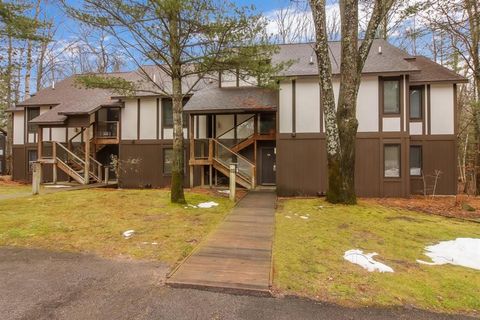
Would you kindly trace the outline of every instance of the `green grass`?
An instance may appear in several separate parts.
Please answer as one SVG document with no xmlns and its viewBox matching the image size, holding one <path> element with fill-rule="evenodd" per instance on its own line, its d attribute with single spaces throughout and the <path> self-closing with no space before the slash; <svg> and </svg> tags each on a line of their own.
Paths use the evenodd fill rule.
<svg viewBox="0 0 480 320">
<path fill-rule="evenodd" d="M 446 312 L 463 312 L 476 314 L 480 313 L 480 271 L 452 265 L 428 266 L 417 263 L 416 259 L 430 260 L 424 254 L 424 246 L 444 240 L 450 240 L 459 237 L 480 237 L 480 224 L 384 207 L 361 202 L 355 206 L 331 205 L 319 199 L 297 200 L 280 201 L 276 222 L 276 232 L 274 250 L 274 282 L 277 289 L 285 293 L 302 295 L 316 299 L 354 306 L 382 306 L 409 305 L 430 310 Z M 371 273 L 343 259 L 344 251 L 354 249 L 380 253 L 376 260 L 386 263 L 394 269 L 396 273 Z M 298 216 L 310 214 L 308 221 Z"/>
<path fill-rule="evenodd" d="M 153 259 L 173 264 L 187 255 L 223 218 L 234 205 L 227 199 L 194 192 L 186 193 L 187 202 L 193 204 L 213 200 L 220 205 L 209 209 L 186 208 L 182 205 L 174 205 L 169 202 L 169 192 L 165 190 L 132 190 L 88 189 L 89 190 L 72 191 L 0 201 L 0 245 L 41 248 L 55 250 L 90 252 L 106 257 L 115 257 L 122 256 L 143 259 Z M 132 228 L 137 232 L 131 239 L 124 239 L 121 233 Z M 157 245 L 151 244 L 156 241 Z"/>
<path fill-rule="evenodd" d="M 1 182 L 0 180 L 0 197 L 3 195 L 12 195 L 18 193 L 24 193 L 31 192 L 32 190 L 32 186 L 27 184 L 7 183 Z"/>
</svg>

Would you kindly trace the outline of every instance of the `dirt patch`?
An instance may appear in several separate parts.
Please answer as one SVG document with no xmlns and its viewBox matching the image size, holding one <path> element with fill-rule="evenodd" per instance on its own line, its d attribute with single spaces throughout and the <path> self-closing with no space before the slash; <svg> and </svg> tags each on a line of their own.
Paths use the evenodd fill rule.
<svg viewBox="0 0 480 320">
<path fill-rule="evenodd" d="M 384 206 L 404 209 L 438 215 L 442 216 L 459 218 L 480 221 L 480 197 L 475 197 L 464 195 L 459 195 L 455 196 L 438 196 L 434 198 L 425 198 L 421 196 L 413 196 L 409 198 L 381 198 L 363 199 L 367 202 L 380 204 Z M 389 219 L 403 219 L 408 220 L 413 218 L 400 216 Z"/>
</svg>

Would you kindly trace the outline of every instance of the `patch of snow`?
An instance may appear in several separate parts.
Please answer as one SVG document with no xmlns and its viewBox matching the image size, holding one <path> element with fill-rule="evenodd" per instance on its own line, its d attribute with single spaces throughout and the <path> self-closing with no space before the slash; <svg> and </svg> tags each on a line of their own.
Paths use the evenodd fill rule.
<svg viewBox="0 0 480 320">
<path fill-rule="evenodd" d="M 153 242 L 150 244 L 154 245 L 158 245 L 158 243 L 157 242 Z"/>
<path fill-rule="evenodd" d="M 442 241 L 435 245 L 428 246 L 424 249 L 426 250 L 425 255 L 431 258 L 432 262 L 428 262 L 420 260 L 416 262 L 429 265 L 436 265 L 451 264 L 480 270 L 480 239 L 476 238 L 456 238 L 458 239 L 447 241 Z"/>
<path fill-rule="evenodd" d="M 45 188 L 68 188 L 71 186 L 65 185 L 44 185 Z"/>
<path fill-rule="evenodd" d="M 230 194 L 230 190 L 218 190 L 219 193 L 228 194 Z"/>
<path fill-rule="evenodd" d="M 285 218 L 291 219 L 291 216 L 287 215 L 286 214 Z"/>
<path fill-rule="evenodd" d="M 352 249 L 344 252 L 344 259 L 352 263 L 359 265 L 370 272 L 378 271 L 379 272 L 394 272 L 394 270 L 390 267 L 373 259 L 374 256 L 379 255 L 376 253 L 363 253 L 363 251 L 358 249 Z"/>
<path fill-rule="evenodd" d="M 310 218 L 306 216 L 300 216 L 300 218 L 306 220 Z"/>
<path fill-rule="evenodd" d="M 128 230 L 124 232 L 122 233 L 124 234 L 122 234 L 125 239 L 129 239 L 130 238 L 134 235 L 135 231 L 133 230 Z"/>
<path fill-rule="evenodd" d="M 211 208 L 219 205 L 218 204 L 218 203 L 211 201 L 207 202 L 201 203 L 196 206 L 199 208 Z"/>
</svg>

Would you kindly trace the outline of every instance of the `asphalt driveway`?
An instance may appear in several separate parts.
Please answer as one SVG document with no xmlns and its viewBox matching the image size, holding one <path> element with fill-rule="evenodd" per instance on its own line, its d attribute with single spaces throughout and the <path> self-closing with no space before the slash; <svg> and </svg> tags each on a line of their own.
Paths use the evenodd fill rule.
<svg viewBox="0 0 480 320">
<path fill-rule="evenodd" d="M 469 319 L 466 317 L 436 314 L 412 309 L 382 309 L 372 308 L 354 309 L 293 298 L 266 298 L 234 295 L 186 289 L 175 289 L 167 287 L 163 284 L 168 268 L 160 263 L 101 259 L 91 255 L 52 252 L 32 249 L 0 248 L 0 307 L 2 319 L 243 319 L 430 319 Z"/>
</svg>

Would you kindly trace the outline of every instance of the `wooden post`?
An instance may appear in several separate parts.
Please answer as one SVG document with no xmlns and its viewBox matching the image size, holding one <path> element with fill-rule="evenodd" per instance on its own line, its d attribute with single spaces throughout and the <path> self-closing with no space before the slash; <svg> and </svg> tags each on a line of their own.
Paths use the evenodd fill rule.
<svg viewBox="0 0 480 320">
<path fill-rule="evenodd" d="M 33 195 L 35 195 L 39 194 L 40 189 L 41 175 L 41 163 L 39 162 L 34 162 L 32 168 L 32 191 Z"/>
<path fill-rule="evenodd" d="M 43 128 L 39 126 L 38 125 L 37 132 L 37 157 L 38 159 L 42 159 L 43 155 Z"/>
<path fill-rule="evenodd" d="M 89 184 L 89 179 L 90 159 L 90 131 L 88 126 L 84 131 L 84 137 L 85 151 L 84 149 L 85 154 L 85 158 L 84 177 L 84 184 Z"/>
<path fill-rule="evenodd" d="M 56 142 L 52 141 L 52 152 L 53 168 L 52 172 L 53 184 L 57 184 L 57 157 Z"/>
<path fill-rule="evenodd" d="M 105 168 L 105 173 L 104 177 L 105 181 L 105 184 L 108 184 L 109 180 L 109 168 L 107 165 Z M 118 177 L 117 178 L 118 180 Z"/>
<path fill-rule="evenodd" d="M 190 161 L 189 162 L 194 160 L 195 159 L 194 140 L 194 116 L 190 114 L 189 115 L 189 134 L 190 150 L 189 155 L 190 153 L 190 158 L 189 156 Z M 190 188 L 193 188 L 194 182 L 194 166 L 190 164 L 190 177 L 189 175 L 190 181 Z"/>
<path fill-rule="evenodd" d="M 100 181 L 104 180 L 102 178 L 103 171 L 102 170 L 102 165 L 98 164 L 97 170 L 98 172 L 98 177 Z"/>
<path fill-rule="evenodd" d="M 230 200 L 235 201 L 236 182 L 236 164 L 230 164 L 229 169 L 230 170 L 229 175 L 229 190 L 230 192 L 229 196 Z"/>
<path fill-rule="evenodd" d="M 212 166 L 210 163 L 209 168 L 209 187 L 212 188 L 212 182 L 213 184 L 212 178 L 213 180 L 212 173 Z"/>
</svg>

